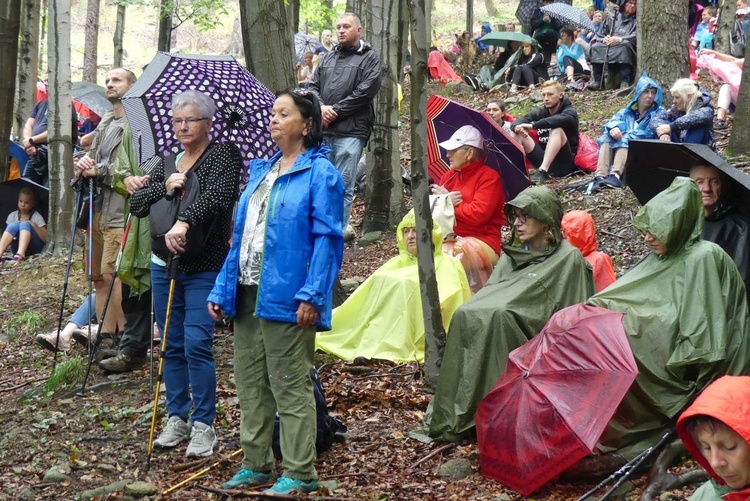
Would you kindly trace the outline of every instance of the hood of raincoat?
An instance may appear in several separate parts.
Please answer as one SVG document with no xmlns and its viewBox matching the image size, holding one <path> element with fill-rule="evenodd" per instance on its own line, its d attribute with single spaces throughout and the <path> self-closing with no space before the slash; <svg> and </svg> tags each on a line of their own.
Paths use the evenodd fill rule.
<svg viewBox="0 0 750 501">
<path fill-rule="evenodd" d="M 597 244 L 594 221 L 590 214 L 582 210 L 575 210 L 565 214 L 562 219 L 561 226 L 568 240 L 586 256 L 596 250 Z"/>
<path fill-rule="evenodd" d="M 503 251 L 511 258 L 514 269 L 538 259 L 544 259 L 556 249 L 562 240 L 561 223 L 563 215 L 563 208 L 557 196 L 549 188 L 538 186 L 532 186 L 524 190 L 513 200 L 505 204 L 504 210 L 512 229 L 512 239 L 510 244 L 502 246 Z M 513 224 L 512 217 L 514 209 L 518 209 L 535 218 L 543 223 L 548 224 L 553 236 L 553 241 L 544 251 L 538 252 L 525 249 Z"/>
<path fill-rule="evenodd" d="M 663 99 L 663 93 L 660 85 L 654 80 L 644 71 L 636 84 L 633 100 L 629 103 L 628 107 L 637 110 L 638 108 L 638 100 L 641 94 L 646 90 L 653 87 L 656 91 L 652 107 L 652 109 L 657 109 L 662 105 Z"/>
<path fill-rule="evenodd" d="M 412 208 L 404 217 L 398 226 L 396 234 L 399 253 L 401 257 L 407 258 L 410 260 L 416 260 L 416 256 L 411 255 L 406 248 L 403 232 L 404 228 L 409 227 L 416 227 L 416 218 L 414 210 Z M 433 219 L 432 234 L 432 241 L 433 253 L 436 258 L 442 255 L 442 233 L 438 224 Z"/>
<path fill-rule="evenodd" d="M 707 460 L 700 451 L 693 437 L 688 430 L 687 424 L 690 418 L 697 415 L 710 416 L 723 422 L 743 438 L 746 442 L 750 443 L 750 376 L 725 376 L 718 379 L 706 388 L 696 399 L 693 403 L 679 418 L 677 422 L 677 432 L 690 453 L 696 460 L 720 485 L 726 483 L 714 471 Z"/>
<path fill-rule="evenodd" d="M 701 193 L 696 183 L 689 178 L 683 177 L 676 177 L 669 188 L 658 194 L 641 209 L 633 220 L 633 226 L 642 231 L 648 231 L 666 245 L 667 251 L 661 258 L 668 258 L 677 254 L 684 248 L 689 246 L 698 241 L 704 225 L 704 217 Z"/>
<path fill-rule="evenodd" d="M 483 23 L 482 26 L 482 28 L 484 28 L 487 34 L 492 32 L 492 29 L 489 23 Z"/>
</svg>

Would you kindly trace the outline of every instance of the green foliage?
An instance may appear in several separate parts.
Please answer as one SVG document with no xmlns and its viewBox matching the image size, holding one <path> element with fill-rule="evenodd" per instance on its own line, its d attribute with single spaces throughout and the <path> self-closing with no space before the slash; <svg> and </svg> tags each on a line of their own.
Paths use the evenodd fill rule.
<svg viewBox="0 0 750 501">
<path fill-rule="evenodd" d="M 334 9 L 330 9 L 319 0 L 300 0 L 300 24 L 307 23 L 308 27 L 308 34 L 316 34 L 319 36 L 323 30 L 328 29 L 333 30 L 336 17 L 340 11 Z"/>
<path fill-rule="evenodd" d="M 43 326 L 46 321 L 41 313 L 34 311 L 23 311 L 12 315 L 3 325 L 1 330 L 12 338 L 22 334 L 31 334 Z"/>
<path fill-rule="evenodd" d="M 226 8 L 224 0 L 170 0 L 166 2 L 159 2 L 159 12 L 160 18 L 167 16 L 172 16 L 173 20 L 173 29 L 175 29 L 184 23 L 189 21 L 198 27 L 200 32 L 204 32 L 222 25 L 222 19 L 230 14 Z M 126 6 L 153 5 L 158 2 L 144 0 L 117 0 L 117 4 L 125 4 Z"/>
<path fill-rule="evenodd" d="M 52 375 L 45 385 L 46 394 L 50 396 L 62 386 L 70 385 L 75 383 L 83 373 L 84 367 L 84 357 L 64 357 L 57 365 Z"/>
</svg>

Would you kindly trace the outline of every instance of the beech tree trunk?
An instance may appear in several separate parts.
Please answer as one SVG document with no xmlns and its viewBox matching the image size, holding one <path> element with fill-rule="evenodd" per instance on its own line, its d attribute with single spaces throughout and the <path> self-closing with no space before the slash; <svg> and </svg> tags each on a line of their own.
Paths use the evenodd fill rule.
<svg viewBox="0 0 750 501">
<path fill-rule="evenodd" d="M 372 0 L 367 11 L 367 30 L 366 37 L 380 57 L 383 70 L 383 81 L 381 89 L 375 99 L 375 125 L 370 141 L 370 152 L 367 156 L 367 169 L 366 210 L 363 224 L 365 233 L 372 231 L 386 231 L 399 221 L 403 200 L 403 190 L 400 163 L 400 152 L 398 132 L 398 94 L 399 68 L 398 64 L 401 45 L 399 41 L 399 26 L 400 2 L 396 0 Z"/>
<path fill-rule="evenodd" d="M 118 3 L 117 8 L 116 21 L 116 25 L 113 37 L 114 54 L 113 61 L 113 67 L 117 68 L 123 66 L 123 57 L 124 53 L 123 42 L 125 25 L 126 5 L 125 3 Z"/>
<path fill-rule="evenodd" d="M 466 0 L 466 31 L 468 31 L 473 39 L 473 0 Z M 490 1 L 492 0 L 487 0 Z"/>
<path fill-rule="evenodd" d="M 495 5 L 493 0 L 484 0 L 486 10 L 489 17 L 497 17 L 498 15 L 498 11 L 496 6 Z"/>
<path fill-rule="evenodd" d="M 717 13 L 717 23 L 715 28 L 714 49 L 725 54 L 729 54 L 730 46 L 730 33 L 735 21 L 736 3 L 728 0 L 724 2 L 719 2 L 719 9 Z"/>
<path fill-rule="evenodd" d="M 16 76 L 20 22 L 21 0 L 6 0 L 0 7 L 0 73 L 4 76 L 0 81 L 0 159 L 4 159 L 0 164 L 0 182 L 7 180 L 8 170 L 9 138 L 12 126 L 13 118 L 14 88 Z"/>
<path fill-rule="evenodd" d="M 638 70 L 635 76 L 636 81 L 640 74 L 644 70 L 665 89 L 669 89 L 678 78 L 683 78 L 689 74 L 688 39 L 688 32 L 686 20 L 688 15 L 688 0 L 679 0 L 667 2 L 660 0 L 639 0 L 637 8 L 637 38 Z M 665 103 L 672 101 L 665 96 Z"/>
<path fill-rule="evenodd" d="M 88 0 L 85 33 L 85 38 L 83 68 L 83 73 L 82 77 L 83 81 L 96 83 L 97 79 L 98 51 L 98 38 L 99 22 L 100 0 Z"/>
<path fill-rule="evenodd" d="M 734 117 L 732 132 L 727 151 L 727 155 L 750 155 L 750 62 L 743 65 L 742 77 Z M 750 55 L 750 43 L 745 44 L 745 61 Z"/>
<path fill-rule="evenodd" d="M 289 25 L 283 3 L 276 0 L 240 0 L 240 12 L 247 69 L 273 92 L 296 86 L 296 78 L 293 39 L 293 34 Z"/>
<path fill-rule="evenodd" d="M 157 50 L 165 52 L 171 52 L 172 24 L 172 9 L 170 0 L 160 0 L 160 14 L 158 32 L 158 37 Z"/>
<path fill-rule="evenodd" d="M 410 0 L 411 44 L 411 99 L 410 103 L 411 121 L 411 174 L 413 199 L 417 228 L 418 267 L 425 332 L 425 359 L 424 368 L 426 383 L 434 388 L 437 382 L 446 338 L 442 322 L 432 246 L 432 217 L 429 208 L 429 183 L 426 166 L 426 153 L 423 146 L 427 144 L 426 117 L 426 83 L 429 34 L 425 19 L 426 7 L 425 0 Z"/>
<path fill-rule="evenodd" d="M 18 42 L 18 49 L 16 87 L 16 100 L 14 105 L 13 126 L 15 136 L 20 137 L 26 121 L 35 102 L 39 59 L 40 6 L 38 0 L 21 0 L 20 31 Z"/>
<path fill-rule="evenodd" d="M 49 0 L 49 53 L 48 57 L 49 73 L 48 145 L 49 159 L 49 180 L 50 186 L 48 227 L 49 231 L 45 250 L 59 256 L 63 247 L 69 244 L 68 239 L 73 222 L 74 195 L 72 190 L 68 188 L 73 171 L 72 157 L 73 147 L 71 133 L 72 113 L 71 107 L 70 32 L 70 0 Z"/>
<path fill-rule="evenodd" d="M 289 24 L 293 33 L 296 33 L 300 31 L 300 0 L 289 0 L 286 8 L 289 19 Z"/>
</svg>

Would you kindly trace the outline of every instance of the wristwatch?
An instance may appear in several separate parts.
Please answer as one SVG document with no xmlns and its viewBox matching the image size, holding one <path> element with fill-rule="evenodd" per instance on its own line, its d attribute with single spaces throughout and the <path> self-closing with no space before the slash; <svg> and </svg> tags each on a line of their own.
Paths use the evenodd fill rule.
<svg viewBox="0 0 750 501">
<path fill-rule="evenodd" d="M 28 141 L 31 146 L 36 146 L 38 145 L 34 142 L 33 137 L 29 137 L 28 140 Z"/>
<path fill-rule="evenodd" d="M 179 221 L 185 223 L 190 227 L 190 224 L 188 219 L 184 214 L 180 214 L 179 216 L 178 214 L 177 221 Z"/>
</svg>

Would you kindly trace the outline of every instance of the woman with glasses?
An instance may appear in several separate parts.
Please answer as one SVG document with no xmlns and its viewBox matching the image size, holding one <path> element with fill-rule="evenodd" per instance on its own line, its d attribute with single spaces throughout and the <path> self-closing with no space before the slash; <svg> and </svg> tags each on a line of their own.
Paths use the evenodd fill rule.
<svg viewBox="0 0 750 501">
<path fill-rule="evenodd" d="M 171 448 L 189 439 L 186 455 L 192 457 L 212 455 L 217 442 L 214 430 L 216 377 L 212 347 L 214 322 L 205 307 L 206 300 L 228 252 L 233 207 L 237 196 L 241 159 L 240 151 L 234 144 L 212 142 L 209 136 L 216 107 L 212 99 L 201 92 L 189 90 L 173 96 L 172 105 L 172 123 L 174 133 L 183 148 L 177 155 L 157 156 L 147 162 L 154 162 L 150 177 L 142 188 L 136 191 L 130 201 L 132 215 L 139 217 L 151 216 L 152 226 L 156 219 L 166 217 L 159 212 L 157 202 L 174 197 L 189 197 L 195 183 L 187 184 L 190 176 L 198 182 L 199 196 L 186 206 L 180 204 L 177 219 L 162 239 L 167 249 L 153 245 L 151 277 L 155 315 L 159 330 L 167 336 L 164 369 L 168 418 L 162 433 L 153 443 L 154 447 Z M 176 266 L 168 333 L 164 331 L 171 280 L 168 265 Z M 185 253 L 189 239 L 193 248 L 189 256 Z"/>
<path fill-rule="evenodd" d="M 448 195 L 455 211 L 454 235 L 446 235 L 442 250 L 447 254 L 459 258 L 465 269 L 471 290 L 474 294 L 484 286 L 498 260 L 501 241 L 501 227 L 504 222 L 503 209 L 505 201 L 503 186 L 499 173 L 484 163 L 484 139 L 480 131 L 473 126 L 467 125 L 460 128 L 446 141 L 441 142 L 439 146 L 447 150 L 447 156 L 450 163 L 450 169 L 444 173 L 438 183 L 431 186 L 433 195 Z"/>
<path fill-rule="evenodd" d="M 276 477 L 272 443 L 275 414 L 278 409 L 283 472 L 268 493 L 277 494 L 317 491 L 317 474 L 315 469 L 316 409 L 310 371 L 313 365 L 316 330 L 331 330 L 332 291 L 343 257 L 343 207 L 344 185 L 339 172 L 327 158 L 330 149 L 323 144 L 321 111 L 317 97 L 305 90 L 286 90 L 279 93 L 273 106 L 269 131 L 280 152 L 267 160 L 253 160 L 250 165 L 250 180 L 239 202 L 230 252 L 208 298 L 208 311 L 216 321 L 225 315 L 234 316 L 234 371 L 241 412 L 240 439 L 244 454 L 242 468 L 222 487 L 227 488 L 264 484 Z"/>
<path fill-rule="evenodd" d="M 435 440 L 458 441 L 471 434 L 474 427 L 474 414 L 480 401 L 491 389 L 505 369 L 509 353 L 537 334 L 553 313 L 567 306 L 586 300 L 595 290 L 591 269 L 579 251 L 563 238 L 561 228 L 563 209 L 555 193 L 544 187 L 529 187 L 505 205 L 505 212 L 512 227 L 511 241 L 502 247 L 502 255 L 492 275 L 483 289 L 465 303 L 454 313 L 447 337 L 447 343 L 435 394 L 425 420 L 427 434 Z"/>
</svg>

